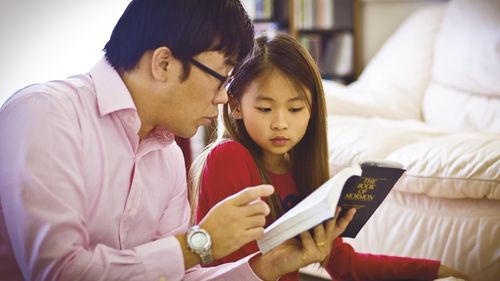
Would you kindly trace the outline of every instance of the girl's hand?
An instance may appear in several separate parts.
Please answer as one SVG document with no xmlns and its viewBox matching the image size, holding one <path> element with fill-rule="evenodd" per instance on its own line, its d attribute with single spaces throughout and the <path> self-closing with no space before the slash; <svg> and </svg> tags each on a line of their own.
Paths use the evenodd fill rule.
<svg viewBox="0 0 500 281">
<path fill-rule="evenodd" d="M 312 235 L 307 231 L 300 234 L 300 242 L 296 239 L 290 239 L 262 256 L 258 256 L 250 261 L 250 263 L 256 274 L 264 280 L 275 280 L 281 276 L 299 269 L 310 264 L 324 261 L 330 254 L 333 240 L 339 236 L 345 229 L 351 220 L 355 212 L 354 208 L 350 209 L 344 216 L 337 221 L 336 218 L 341 210 L 338 207 L 335 217 L 323 224 L 318 225 L 313 229 L 314 234 Z"/>
<path fill-rule="evenodd" d="M 441 264 L 438 271 L 438 276 L 436 277 L 440 278 L 453 277 L 465 280 L 470 280 L 469 277 L 459 272 L 454 269 Z"/>
</svg>

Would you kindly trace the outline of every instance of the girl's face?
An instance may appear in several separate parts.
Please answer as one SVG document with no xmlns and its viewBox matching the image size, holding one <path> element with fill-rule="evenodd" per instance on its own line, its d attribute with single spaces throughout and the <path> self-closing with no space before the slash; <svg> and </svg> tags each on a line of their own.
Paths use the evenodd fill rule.
<svg viewBox="0 0 500 281">
<path fill-rule="evenodd" d="M 245 127 L 248 133 L 255 143 L 261 147 L 263 151 L 264 161 L 278 157 L 283 157 L 283 155 L 292 149 L 304 136 L 310 119 L 310 111 L 307 105 L 307 99 L 311 101 L 311 94 L 309 90 L 306 90 L 306 95 L 300 92 L 287 78 L 279 72 L 274 71 L 270 76 L 253 81 L 244 92 L 239 105 L 233 113 L 235 118 L 242 119 Z"/>
</svg>

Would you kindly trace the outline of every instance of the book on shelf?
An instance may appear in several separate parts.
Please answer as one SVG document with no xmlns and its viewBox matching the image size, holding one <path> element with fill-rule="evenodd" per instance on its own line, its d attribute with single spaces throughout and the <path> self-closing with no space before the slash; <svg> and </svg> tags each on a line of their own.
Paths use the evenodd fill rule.
<svg viewBox="0 0 500 281">
<path fill-rule="evenodd" d="M 326 74 L 330 74 L 338 76 L 347 76 L 352 74 L 354 69 L 353 62 L 353 46 L 354 42 L 352 33 L 348 32 L 341 32 L 327 41 L 324 53 L 324 61 L 321 67 L 322 72 Z"/>
<path fill-rule="evenodd" d="M 357 208 L 356 214 L 341 236 L 354 238 L 376 210 L 405 171 L 401 164 L 393 161 L 365 161 L 358 165 L 346 168 L 342 170 L 323 184 L 308 196 L 265 229 L 263 237 L 256 241 L 261 252 L 265 253 L 286 241 L 334 217 L 337 206 L 341 207 L 340 218 L 349 208 Z"/>
<path fill-rule="evenodd" d="M 294 11 L 295 27 L 299 29 L 326 29 L 352 29 L 353 25 L 352 21 L 353 13 L 353 5 L 352 0 L 293 0 Z"/>
<path fill-rule="evenodd" d="M 271 20 L 273 13 L 274 0 L 242 0 L 242 4 L 251 19 L 264 20 Z"/>
<path fill-rule="evenodd" d="M 316 63 L 317 64 L 319 65 L 322 60 L 323 60 L 321 50 L 322 40 L 321 35 L 317 34 L 303 34 L 305 35 L 300 35 L 298 39 L 299 41 L 307 50 Z"/>
</svg>

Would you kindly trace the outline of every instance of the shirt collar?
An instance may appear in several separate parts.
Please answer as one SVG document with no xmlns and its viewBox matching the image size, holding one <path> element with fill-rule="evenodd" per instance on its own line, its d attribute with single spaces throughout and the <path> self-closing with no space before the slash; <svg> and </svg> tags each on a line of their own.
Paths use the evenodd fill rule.
<svg viewBox="0 0 500 281">
<path fill-rule="evenodd" d="M 137 110 L 130 93 L 122 79 L 118 73 L 109 63 L 104 57 L 91 69 L 90 74 L 95 86 L 97 102 L 101 117 L 114 112 L 126 109 L 132 109 L 135 113 Z M 150 132 L 147 137 L 151 137 L 161 142 L 161 144 L 166 145 L 170 144 L 174 141 L 175 135 L 164 128 L 160 128 L 156 127 Z M 138 130 L 140 126 L 136 129 Z"/>
<path fill-rule="evenodd" d="M 175 139 L 175 135 L 167 130 L 163 128 L 156 127 L 149 133 L 147 137 L 149 138 L 153 138 L 157 140 L 163 145 L 167 145 L 171 144 L 174 140 Z"/>
<path fill-rule="evenodd" d="M 113 112 L 125 109 L 130 109 L 137 111 L 130 93 L 117 71 L 111 66 L 105 58 L 103 58 L 91 69 L 90 74 L 95 86 L 97 102 L 100 114 L 103 116 Z"/>
</svg>

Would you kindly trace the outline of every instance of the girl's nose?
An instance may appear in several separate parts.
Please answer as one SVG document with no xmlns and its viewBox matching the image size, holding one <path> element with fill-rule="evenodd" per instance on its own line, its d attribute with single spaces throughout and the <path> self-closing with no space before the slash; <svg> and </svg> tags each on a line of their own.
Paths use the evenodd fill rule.
<svg viewBox="0 0 500 281">
<path fill-rule="evenodd" d="M 271 124 L 271 128 L 274 130 L 283 130 L 288 129 L 288 122 L 287 122 L 285 117 L 284 114 L 280 113 L 277 113 L 274 117 L 272 122 Z"/>
</svg>

